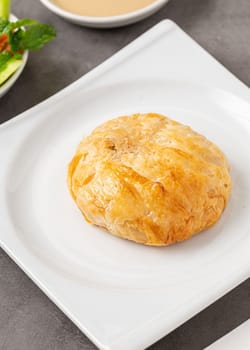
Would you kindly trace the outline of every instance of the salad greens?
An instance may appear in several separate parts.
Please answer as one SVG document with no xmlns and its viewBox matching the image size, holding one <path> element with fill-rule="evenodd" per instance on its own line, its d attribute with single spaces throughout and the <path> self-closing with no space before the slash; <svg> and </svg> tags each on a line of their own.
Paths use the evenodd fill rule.
<svg viewBox="0 0 250 350">
<path fill-rule="evenodd" d="M 19 20 L 15 22 L 10 22 L 8 18 L 9 14 L 9 8 L 10 0 L 0 0 L 0 85 L 8 79 L 22 63 L 22 55 L 25 50 L 33 50 L 35 51 L 41 49 L 46 44 L 56 37 L 56 30 L 50 25 L 41 23 L 35 20 L 29 19 L 27 18 Z"/>
</svg>

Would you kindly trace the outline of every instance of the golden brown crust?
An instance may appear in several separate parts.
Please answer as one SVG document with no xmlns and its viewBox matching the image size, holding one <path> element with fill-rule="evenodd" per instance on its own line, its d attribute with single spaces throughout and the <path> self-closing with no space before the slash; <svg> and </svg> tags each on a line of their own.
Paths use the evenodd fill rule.
<svg viewBox="0 0 250 350">
<path fill-rule="evenodd" d="M 212 143 L 188 127 L 159 114 L 150 113 L 119 117 L 109 121 L 98 127 L 87 137 L 82 140 L 69 166 L 68 175 L 68 185 L 72 195 L 87 221 L 106 229 L 115 235 L 144 244 L 153 245 L 167 245 L 184 240 L 212 225 L 218 220 L 226 205 L 231 191 L 231 182 L 228 163 L 223 153 Z"/>
</svg>

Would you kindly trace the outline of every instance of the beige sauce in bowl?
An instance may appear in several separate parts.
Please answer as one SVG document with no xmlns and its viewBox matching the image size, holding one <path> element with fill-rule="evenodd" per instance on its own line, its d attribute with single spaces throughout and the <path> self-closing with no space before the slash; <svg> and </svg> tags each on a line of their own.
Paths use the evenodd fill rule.
<svg viewBox="0 0 250 350">
<path fill-rule="evenodd" d="M 100 17 L 120 15 L 138 10 L 156 1 L 157 0 L 53 0 L 54 4 L 63 9 L 69 12 L 77 14 L 84 16 L 100 16 Z"/>
</svg>

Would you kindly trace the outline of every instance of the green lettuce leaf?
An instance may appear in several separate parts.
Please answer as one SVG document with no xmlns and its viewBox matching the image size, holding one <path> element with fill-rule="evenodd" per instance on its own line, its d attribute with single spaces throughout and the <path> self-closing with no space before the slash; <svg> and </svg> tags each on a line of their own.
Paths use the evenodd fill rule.
<svg viewBox="0 0 250 350">
<path fill-rule="evenodd" d="M 56 37 L 56 33 L 55 29 L 51 25 L 45 24 L 39 24 L 41 23 L 34 25 L 29 28 L 24 32 L 22 37 L 20 41 L 20 49 L 25 50 L 37 50 L 41 49 L 44 45 Z"/>
<path fill-rule="evenodd" d="M 7 19 L 1 18 L 0 19 L 0 34 L 3 34 L 5 30 L 6 27 L 8 26 L 9 22 Z"/>
<path fill-rule="evenodd" d="M 7 64 L 7 63 L 11 58 L 11 54 L 9 52 L 5 51 L 1 53 L 0 54 L 0 72 L 6 68 Z"/>
</svg>

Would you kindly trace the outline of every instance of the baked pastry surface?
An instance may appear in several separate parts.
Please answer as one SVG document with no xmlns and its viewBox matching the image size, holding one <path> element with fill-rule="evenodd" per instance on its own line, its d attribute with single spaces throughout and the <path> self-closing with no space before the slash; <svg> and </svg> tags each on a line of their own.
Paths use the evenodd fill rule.
<svg viewBox="0 0 250 350">
<path fill-rule="evenodd" d="M 228 201 L 231 190 L 231 182 L 228 163 L 224 155 L 218 147 L 201 135 L 195 132 L 189 127 L 158 114 L 149 113 L 115 118 L 98 127 L 88 136 L 83 138 L 68 168 L 68 186 L 73 198 L 88 222 L 104 228 L 114 235 L 148 245 L 168 245 L 178 241 L 183 241 L 214 224 L 220 217 Z"/>
</svg>

